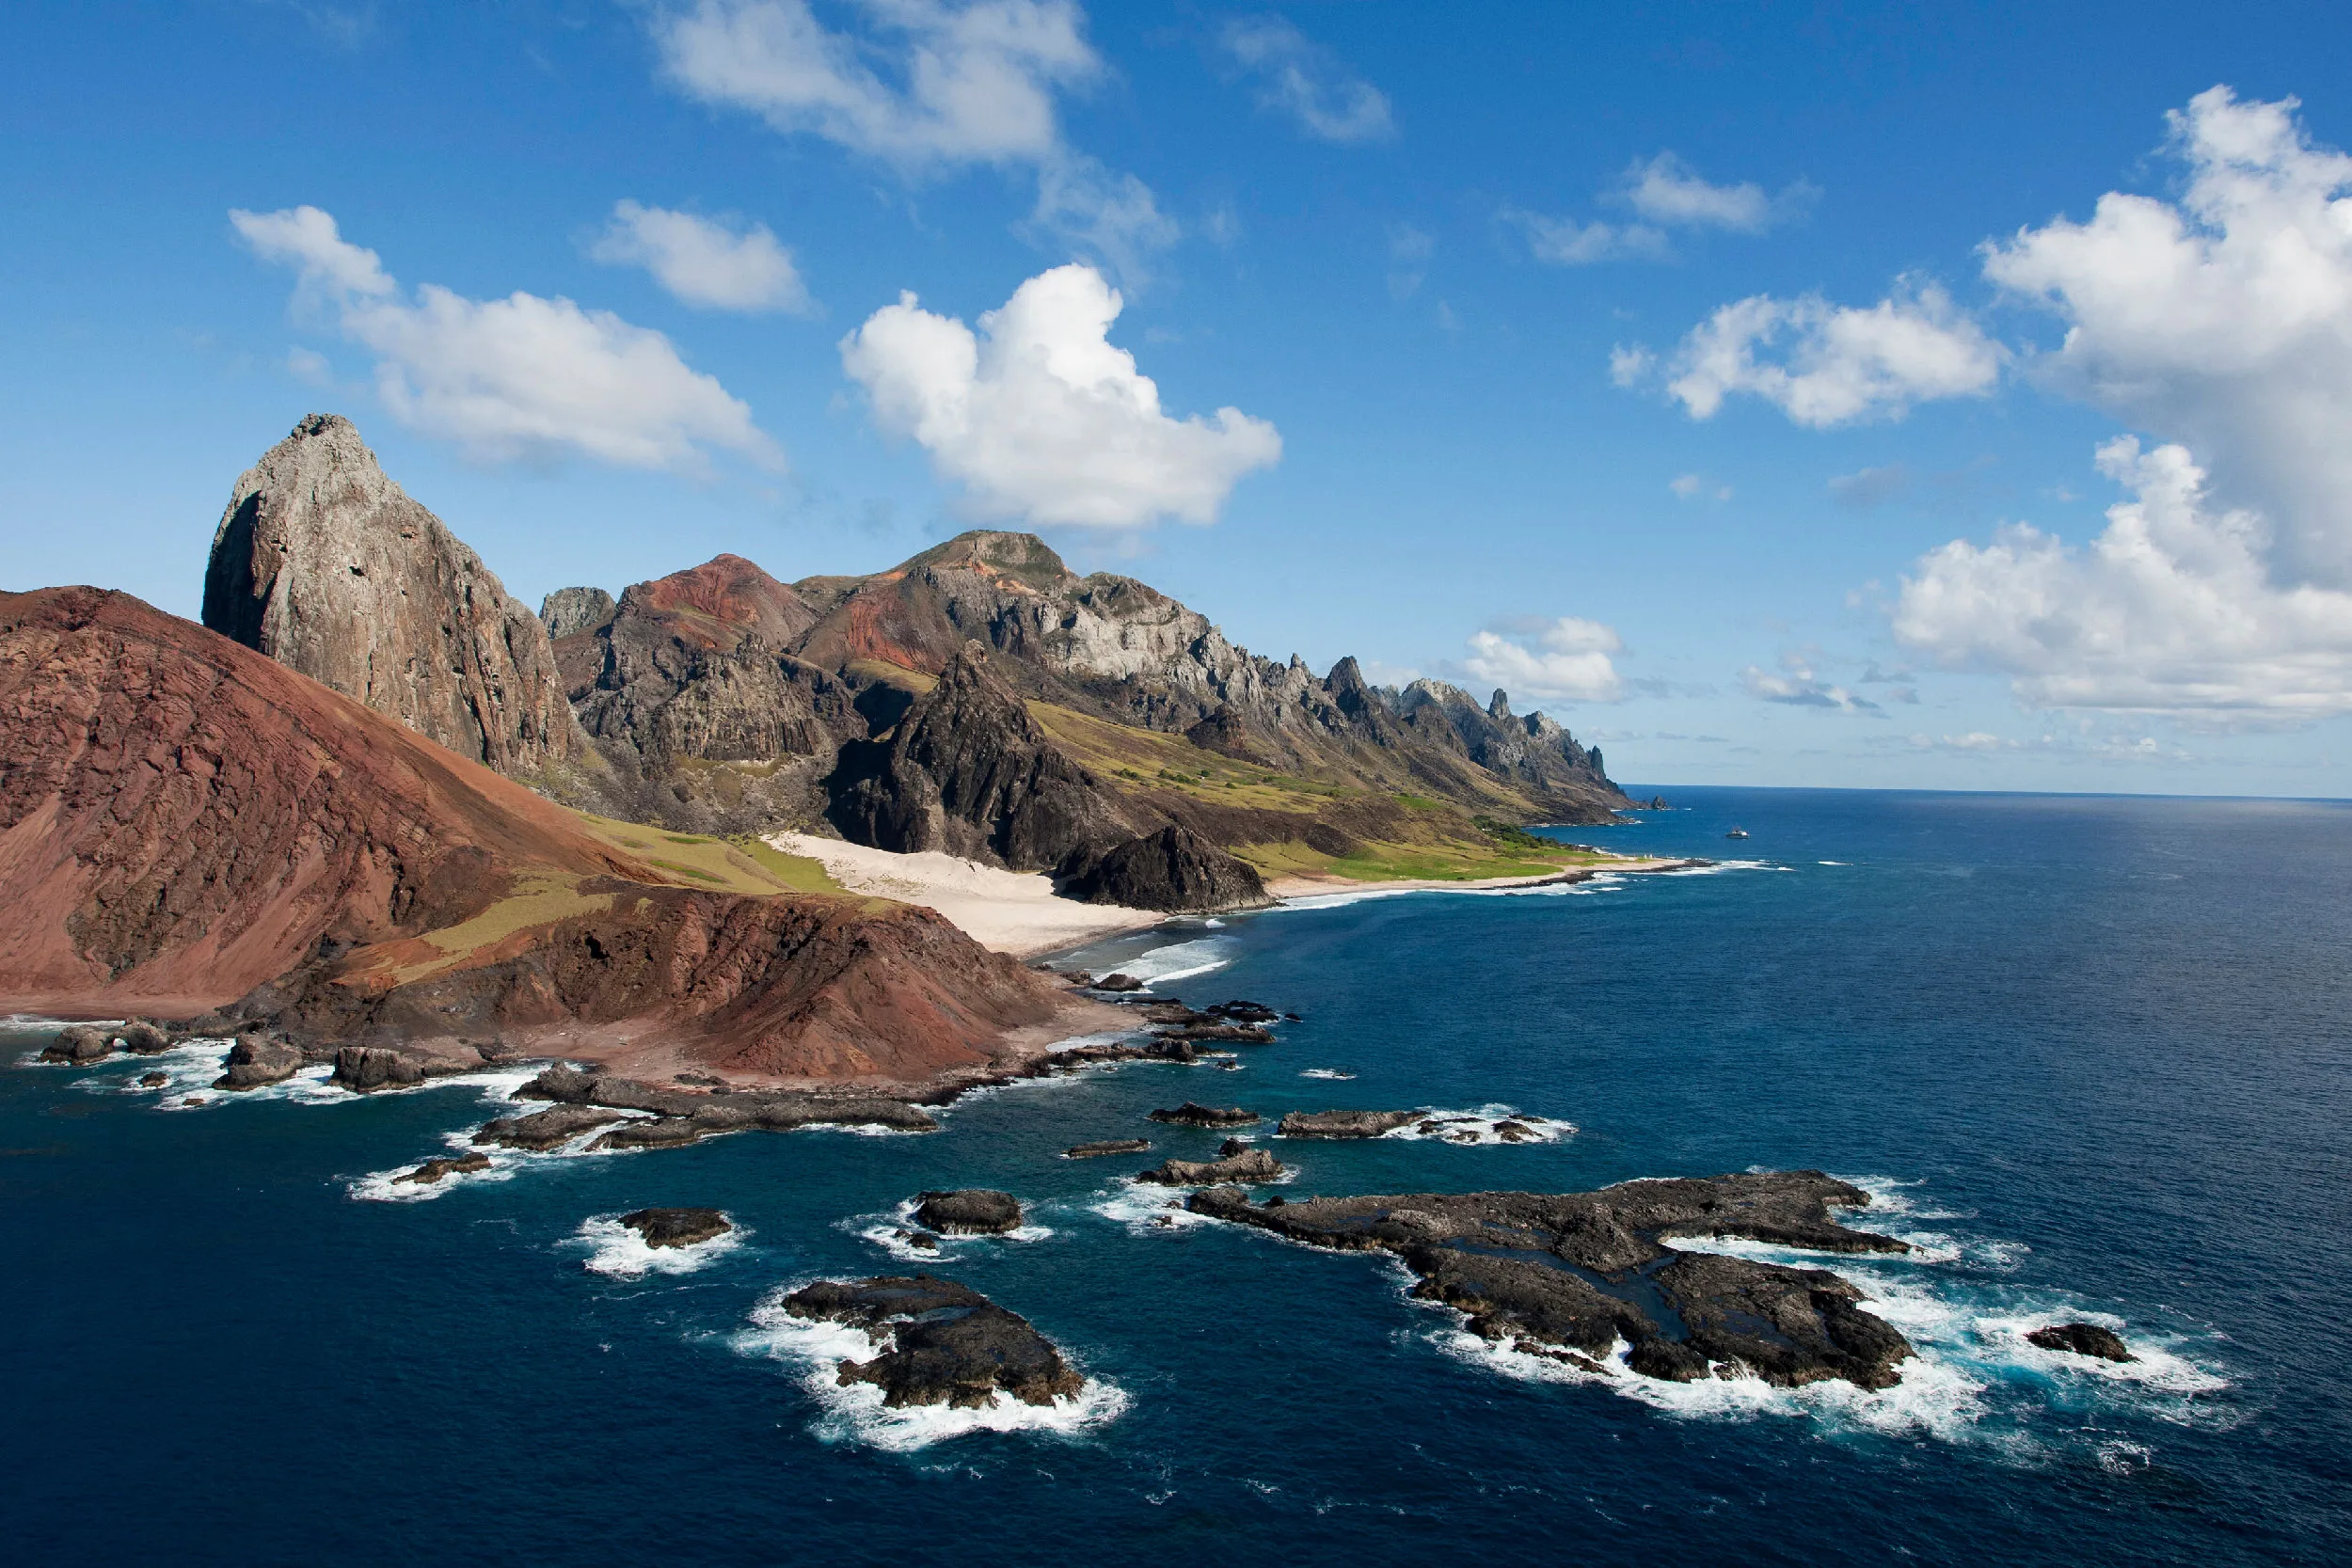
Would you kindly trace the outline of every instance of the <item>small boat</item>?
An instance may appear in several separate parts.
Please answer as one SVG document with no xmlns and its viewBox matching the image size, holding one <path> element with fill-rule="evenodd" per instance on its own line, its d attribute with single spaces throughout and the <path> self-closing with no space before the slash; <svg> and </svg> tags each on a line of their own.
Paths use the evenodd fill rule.
<svg viewBox="0 0 2352 1568">
<path fill-rule="evenodd" d="M 1742 828 L 1735 827 L 1726 832 L 1724 836 L 1728 839 L 1745 840 L 1750 836 L 1747 831 Z"/>
</svg>

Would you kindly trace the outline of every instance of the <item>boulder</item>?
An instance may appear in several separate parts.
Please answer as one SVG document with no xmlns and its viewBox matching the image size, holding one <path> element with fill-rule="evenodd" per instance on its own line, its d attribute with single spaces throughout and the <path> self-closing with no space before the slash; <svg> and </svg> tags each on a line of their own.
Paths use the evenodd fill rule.
<svg viewBox="0 0 2352 1568">
<path fill-rule="evenodd" d="M 1083 1143 L 1065 1150 L 1065 1158 L 1083 1159 L 1144 1152 L 1152 1148 L 1151 1141 L 1146 1139 L 1118 1139 Z"/>
<path fill-rule="evenodd" d="M 972 1189 L 949 1191 L 928 1191 L 919 1195 L 912 1220 L 942 1234 L 1002 1234 L 1017 1228 L 1023 1222 L 1022 1205 L 1011 1195 L 994 1190 Z"/>
<path fill-rule="evenodd" d="M 1149 1119 L 1166 1124 L 1213 1128 L 1232 1127 L 1252 1124 L 1262 1119 L 1258 1114 L 1237 1106 L 1221 1108 L 1206 1106 L 1188 1101 L 1174 1109 L 1155 1109 L 1149 1113 Z"/>
<path fill-rule="evenodd" d="M 476 1151 L 460 1155 L 429 1159 L 415 1168 L 393 1179 L 396 1183 L 432 1184 L 453 1174 L 470 1172 L 488 1168 L 491 1163 L 487 1155 Z"/>
<path fill-rule="evenodd" d="M 331 1082 L 356 1092 L 415 1085 L 431 1077 L 465 1070 L 465 1064 L 391 1047 L 345 1046 L 337 1050 Z"/>
<path fill-rule="evenodd" d="M 823 1280 L 792 1292 L 784 1301 L 787 1314 L 807 1321 L 841 1323 L 864 1330 L 881 1353 L 866 1362 L 839 1362 L 836 1381 L 844 1387 L 866 1383 L 882 1388 L 886 1407 L 946 1405 L 956 1408 L 986 1408 L 1000 1393 L 1038 1407 L 1080 1393 L 1084 1381 L 1053 1345 L 1025 1320 L 960 1284 L 922 1274 L 913 1277 L 883 1276 L 858 1281 Z"/>
<path fill-rule="evenodd" d="M 161 1026 L 148 1020 L 133 1017 L 115 1032 L 116 1037 L 124 1049 L 135 1054 L 151 1055 L 159 1053 L 170 1048 L 174 1041 L 171 1034 Z"/>
<path fill-rule="evenodd" d="M 1120 993 L 1139 991 L 1145 988 L 1146 982 L 1135 976 L 1122 973 L 1114 973 L 1090 982 L 1090 989 L 1106 992 Z"/>
<path fill-rule="evenodd" d="M 258 1036 L 244 1036 L 234 1042 L 226 1060 L 224 1073 L 212 1085 L 216 1090 L 245 1090 L 279 1083 L 291 1077 L 305 1065 L 305 1055 L 297 1047 L 283 1041 Z"/>
<path fill-rule="evenodd" d="M 46 1062 L 80 1065 L 103 1059 L 113 1053 L 113 1038 L 109 1030 L 97 1025 L 78 1024 L 66 1027 L 40 1053 L 40 1059 Z"/>
<path fill-rule="evenodd" d="M 726 1234 L 735 1227 L 721 1211 L 705 1208 L 648 1208 L 622 1215 L 619 1223 L 636 1231 L 649 1247 L 681 1247 L 694 1245 Z"/>
<path fill-rule="evenodd" d="M 2026 1337 L 2029 1342 L 2042 1349 L 2121 1363 L 2137 1359 L 2121 1338 L 2106 1327 L 2077 1322 L 2045 1326 L 2030 1332 Z"/>
</svg>

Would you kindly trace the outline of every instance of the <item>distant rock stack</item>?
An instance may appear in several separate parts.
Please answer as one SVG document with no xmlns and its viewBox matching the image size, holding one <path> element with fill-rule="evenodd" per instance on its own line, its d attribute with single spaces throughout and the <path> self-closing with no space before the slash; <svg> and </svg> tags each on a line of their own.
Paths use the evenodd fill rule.
<svg viewBox="0 0 2352 1568">
<path fill-rule="evenodd" d="M 205 580 L 201 621 L 210 627 L 390 718 L 458 753 L 510 774 L 532 774 L 573 754 L 575 731 L 546 627 L 437 518 L 390 482 L 348 419 L 313 414 L 239 479 L 215 534 Z"/>
</svg>

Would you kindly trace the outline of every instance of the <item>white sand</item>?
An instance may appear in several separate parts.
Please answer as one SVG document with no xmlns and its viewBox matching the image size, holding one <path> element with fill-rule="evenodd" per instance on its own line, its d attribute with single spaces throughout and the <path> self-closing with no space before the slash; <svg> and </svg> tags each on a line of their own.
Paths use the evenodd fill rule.
<svg viewBox="0 0 2352 1568">
<path fill-rule="evenodd" d="M 765 835 L 765 842 L 783 852 L 816 860 L 848 891 L 930 908 L 989 949 L 1026 958 L 1046 954 L 1109 934 L 1152 927 L 1168 917 L 1158 911 L 1083 903 L 1057 895 L 1050 879 L 1041 873 L 1017 873 L 938 852 L 905 854 L 800 833 L 779 832 Z"/>
</svg>

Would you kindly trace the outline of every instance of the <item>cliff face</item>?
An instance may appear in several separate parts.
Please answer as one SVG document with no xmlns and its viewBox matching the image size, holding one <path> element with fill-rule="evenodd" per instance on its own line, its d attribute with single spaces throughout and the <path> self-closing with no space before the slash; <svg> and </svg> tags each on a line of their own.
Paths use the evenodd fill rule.
<svg viewBox="0 0 2352 1568">
<path fill-rule="evenodd" d="M 373 1037 L 484 1053 L 546 1040 L 593 1061 L 628 1053 L 656 1074 L 691 1060 L 749 1076 L 915 1080 L 983 1060 L 1005 1033 L 1052 1017 L 1060 992 L 1013 960 L 986 952 L 929 911 L 838 897 L 748 896 L 659 885 L 661 874 L 589 836 L 564 809 L 255 652 L 121 594 L 72 587 L 0 596 L 0 1009 L 187 1015 L 226 1008 L 220 1022 L 260 1022 L 311 1049 Z"/>
<path fill-rule="evenodd" d="M 545 627 L 440 521 L 387 478 L 351 423 L 338 416 L 313 414 L 239 479 L 215 533 L 203 590 L 204 625 L 392 719 L 467 757 L 509 773 L 534 773 L 571 755 L 574 730 Z"/>
<path fill-rule="evenodd" d="M 900 852 L 939 850 L 1026 870 L 1051 868 L 1076 852 L 1099 851 L 1134 835 L 1138 825 L 1117 794 L 1054 746 L 1012 691 L 993 677 L 977 645 L 951 657 L 933 687 L 898 720 L 891 740 L 846 748 L 831 786 L 833 821 L 848 838 Z"/>
</svg>

